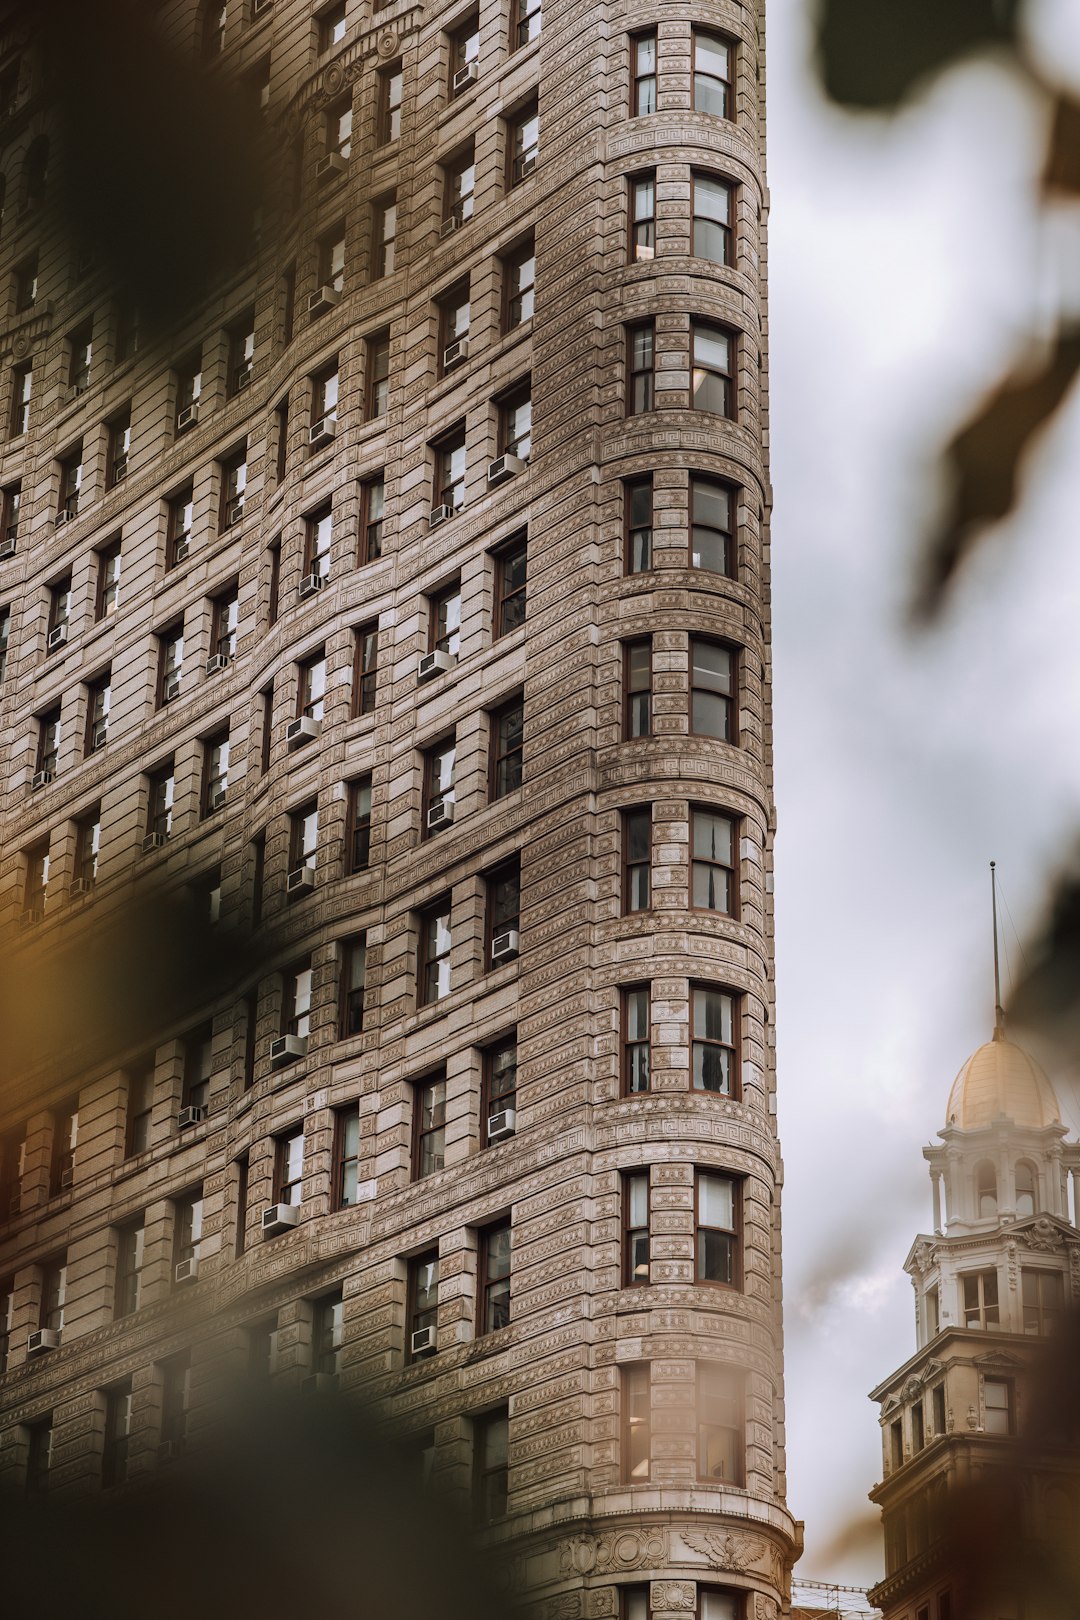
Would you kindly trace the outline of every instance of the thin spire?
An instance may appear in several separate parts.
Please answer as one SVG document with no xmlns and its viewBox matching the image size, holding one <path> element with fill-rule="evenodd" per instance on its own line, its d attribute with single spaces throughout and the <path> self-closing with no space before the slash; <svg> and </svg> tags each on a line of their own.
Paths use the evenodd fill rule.
<svg viewBox="0 0 1080 1620">
<path fill-rule="evenodd" d="M 998 929 L 996 898 L 996 861 L 990 860 L 990 866 L 992 897 L 995 1008 L 995 1025 L 993 1039 L 1004 1040 L 1004 1014 L 1001 1002 Z"/>
</svg>

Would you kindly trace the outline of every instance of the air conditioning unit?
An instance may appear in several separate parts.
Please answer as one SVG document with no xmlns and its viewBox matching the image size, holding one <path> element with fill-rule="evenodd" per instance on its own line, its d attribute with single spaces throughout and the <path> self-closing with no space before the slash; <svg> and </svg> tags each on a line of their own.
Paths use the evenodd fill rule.
<svg viewBox="0 0 1080 1620">
<path fill-rule="evenodd" d="M 253 18 L 262 14 L 270 9 L 272 4 L 272 0 L 252 0 L 252 16 Z"/>
<path fill-rule="evenodd" d="M 448 237 L 461 227 L 464 222 L 463 215 L 455 211 L 442 221 L 440 229 L 440 236 L 444 239 Z"/>
<path fill-rule="evenodd" d="M 315 448 L 333 440 L 335 436 L 337 423 L 335 416 L 327 416 L 314 422 L 309 429 L 309 447 Z"/>
<path fill-rule="evenodd" d="M 533 171 L 536 165 L 537 158 L 534 152 L 523 157 L 518 167 L 518 177 L 522 180 L 530 175 Z"/>
<path fill-rule="evenodd" d="M 325 579 L 322 574 L 313 572 L 301 578 L 298 588 L 298 598 L 303 601 L 318 592 L 324 585 Z"/>
<path fill-rule="evenodd" d="M 290 722 L 286 729 L 286 738 L 287 746 L 292 749 L 317 739 L 321 730 L 321 720 L 304 715 Z"/>
<path fill-rule="evenodd" d="M 17 548 L 16 538 L 10 534 L 7 538 L 0 542 L 0 560 L 5 560 L 15 555 Z"/>
<path fill-rule="evenodd" d="M 68 626 L 65 622 L 57 625 L 48 633 L 47 642 L 47 647 L 50 652 L 62 646 L 68 641 Z"/>
<path fill-rule="evenodd" d="M 224 653 L 211 654 L 206 663 L 206 675 L 210 676 L 223 671 L 228 667 L 230 660 L 229 655 Z"/>
<path fill-rule="evenodd" d="M 518 956 L 520 945 L 520 938 L 518 929 L 508 929 L 498 933 L 493 936 L 491 948 L 492 963 L 498 963 L 512 960 Z"/>
<path fill-rule="evenodd" d="M 348 160 L 339 152 L 333 151 L 327 153 L 317 161 L 315 172 L 316 181 L 321 181 L 344 174 L 348 166 Z"/>
<path fill-rule="evenodd" d="M 455 94 L 459 93 L 478 80 L 478 65 L 475 60 L 467 63 L 453 74 L 452 87 Z"/>
<path fill-rule="evenodd" d="M 234 393 L 238 393 L 250 386 L 252 378 L 252 368 L 249 364 L 238 369 L 234 379 Z"/>
<path fill-rule="evenodd" d="M 487 1123 L 487 1140 L 492 1142 L 504 1139 L 515 1134 L 516 1118 L 516 1109 L 508 1108 L 489 1115 Z"/>
<path fill-rule="evenodd" d="M 178 412 L 176 424 L 177 432 L 183 432 L 197 423 L 199 407 L 198 402 L 194 402 Z"/>
<path fill-rule="evenodd" d="M 73 402 L 82 396 L 87 390 L 88 384 L 84 383 L 74 383 L 69 385 L 66 396 L 68 404 Z"/>
<path fill-rule="evenodd" d="M 167 704 L 173 701 L 180 695 L 180 678 L 177 674 L 164 681 L 162 692 L 162 704 Z"/>
<path fill-rule="evenodd" d="M 463 362 L 467 359 L 469 350 L 469 338 L 464 336 L 447 345 L 443 353 L 443 369 L 446 371 Z"/>
<path fill-rule="evenodd" d="M 116 461 L 113 465 L 112 474 L 112 483 L 116 484 L 126 479 L 128 472 L 128 456 L 123 456 Z"/>
<path fill-rule="evenodd" d="M 227 521 L 229 526 L 233 526 L 241 521 L 244 510 L 244 502 L 243 498 L 238 498 L 230 503 L 227 509 Z"/>
<path fill-rule="evenodd" d="M 24 927 L 34 926 L 44 919 L 44 901 L 40 900 L 24 908 L 21 914 L 21 922 Z"/>
<path fill-rule="evenodd" d="M 313 316 L 326 311 L 336 305 L 341 296 L 337 289 L 330 285 L 324 285 L 309 295 L 307 307 L 309 315 Z"/>
<path fill-rule="evenodd" d="M 436 1331 L 433 1326 L 413 1331 L 410 1337 L 410 1353 L 414 1357 L 434 1352 L 436 1348 Z"/>
<path fill-rule="evenodd" d="M 417 669 L 417 684 L 425 683 L 451 670 L 457 663 L 456 657 L 451 653 L 437 649 L 419 657 Z"/>
<path fill-rule="evenodd" d="M 300 1217 L 300 1207 L 296 1205 L 278 1204 L 263 1210 L 261 1221 L 263 1235 L 272 1235 L 292 1229 L 298 1224 Z"/>
<path fill-rule="evenodd" d="M 93 890 L 95 880 L 91 877 L 83 877 L 73 880 L 69 887 L 69 898 L 74 899 L 85 896 Z"/>
<path fill-rule="evenodd" d="M 65 507 L 58 510 L 55 520 L 55 526 L 58 527 L 75 520 L 77 516 L 77 509 L 70 507 Z"/>
<path fill-rule="evenodd" d="M 187 559 L 190 548 L 190 544 L 188 540 L 183 540 L 176 542 L 173 551 L 174 560 L 177 564 Z"/>
<path fill-rule="evenodd" d="M 42 1328 L 29 1333 L 26 1351 L 27 1357 L 35 1356 L 59 1347 L 60 1341 L 60 1330 L 47 1328 Z"/>
<path fill-rule="evenodd" d="M 143 853 L 147 853 L 164 847 L 168 840 L 168 834 L 160 832 L 150 832 L 143 837 L 142 846 Z"/>
<path fill-rule="evenodd" d="M 428 809 L 426 821 L 428 831 L 433 831 L 452 825 L 454 818 L 454 800 L 447 798 L 441 798 L 432 803 Z"/>
<path fill-rule="evenodd" d="M 291 871 L 287 877 L 286 889 L 287 895 L 292 897 L 311 892 L 315 889 L 316 877 L 314 866 L 304 865 Z"/>
<path fill-rule="evenodd" d="M 59 1179 L 59 1186 L 61 1191 L 69 1190 L 74 1185 L 74 1171 L 73 1166 L 69 1165 L 64 1167 L 61 1171 Z"/>
<path fill-rule="evenodd" d="M 301 1384 L 301 1392 L 306 1395 L 330 1394 L 336 1391 L 338 1387 L 338 1379 L 336 1374 L 323 1372 L 313 1374 L 304 1379 Z"/>
<path fill-rule="evenodd" d="M 108 738 L 108 725 L 107 720 L 99 720 L 92 726 L 89 742 L 91 752 L 95 752 L 106 745 Z"/>
<path fill-rule="evenodd" d="M 179 1442 L 171 1440 L 159 1441 L 156 1452 L 158 1463 L 165 1463 L 175 1460 L 180 1454 Z"/>
<path fill-rule="evenodd" d="M 487 476 L 487 481 L 490 486 L 498 484 L 519 473 L 523 470 L 525 462 L 519 457 L 509 452 L 498 457 L 489 464 Z"/>
<path fill-rule="evenodd" d="M 178 1130 L 183 1130 L 194 1126 L 202 1122 L 206 1116 L 206 1111 L 204 1107 L 192 1105 L 181 1109 L 178 1116 Z"/>
<path fill-rule="evenodd" d="M 209 813 L 215 812 L 225 806 L 227 795 L 227 789 L 225 785 L 218 785 L 207 797 L 207 808 Z"/>
<path fill-rule="evenodd" d="M 306 1056 L 308 1043 L 307 1036 L 286 1035 L 275 1038 L 270 1044 L 270 1065 L 272 1069 L 277 1069 L 290 1062 Z"/>
<path fill-rule="evenodd" d="M 199 1261 L 197 1255 L 176 1264 L 174 1268 L 174 1283 L 179 1285 L 195 1281 L 198 1277 Z"/>
<path fill-rule="evenodd" d="M 441 504 L 431 509 L 429 519 L 429 527 L 434 528 L 452 516 L 452 508 L 446 504 Z"/>
<path fill-rule="evenodd" d="M 52 770 L 43 769 L 38 771 L 33 775 L 31 786 L 33 792 L 49 784 L 53 781 L 54 774 Z"/>
</svg>

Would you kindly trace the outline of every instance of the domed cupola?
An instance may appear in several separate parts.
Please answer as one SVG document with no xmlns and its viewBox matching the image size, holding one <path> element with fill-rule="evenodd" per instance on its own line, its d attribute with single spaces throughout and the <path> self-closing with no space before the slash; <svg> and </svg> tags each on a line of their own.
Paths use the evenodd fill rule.
<svg viewBox="0 0 1080 1620">
<path fill-rule="evenodd" d="M 946 1126 L 972 1131 L 1004 1120 L 1015 1126 L 1038 1129 L 1060 1123 L 1060 1111 L 1052 1085 L 1043 1071 L 1029 1054 L 1005 1037 L 1000 1014 L 993 1038 L 978 1048 L 961 1067 L 951 1087 L 946 1114 Z"/>
</svg>

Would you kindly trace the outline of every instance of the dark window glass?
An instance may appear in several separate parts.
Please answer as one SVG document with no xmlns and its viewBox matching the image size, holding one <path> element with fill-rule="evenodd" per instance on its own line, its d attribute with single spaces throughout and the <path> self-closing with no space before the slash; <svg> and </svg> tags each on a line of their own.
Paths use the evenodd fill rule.
<svg viewBox="0 0 1080 1620">
<path fill-rule="evenodd" d="M 729 486 L 692 474 L 690 482 L 691 528 L 690 565 L 734 578 L 735 570 L 733 519 L 735 493 Z"/>
<path fill-rule="evenodd" d="M 482 1335 L 505 1327 L 511 1319 L 510 1277 L 511 1271 L 511 1224 L 509 1220 L 491 1226 L 481 1231 L 479 1246 L 479 1271 L 480 1285 L 478 1334 Z"/>
<path fill-rule="evenodd" d="M 626 573 L 633 574 L 650 570 L 653 564 L 653 479 L 649 476 L 627 481 L 624 486 L 625 516 L 625 553 Z"/>
<path fill-rule="evenodd" d="M 347 875 L 368 869 L 370 857 L 371 817 L 371 800 L 372 784 L 370 775 L 348 784 L 348 800 L 346 866 Z"/>
<path fill-rule="evenodd" d="M 646 1285 L 650 1279 L 649 1182 L 649 1174 L 647 1170 L 623 1175 L 623 1285 Z"/>
<path fill-rule="evenodd" d="M 442 1170 L 445 1164 L 446 1116 L 446 1077 L 440 1076 L 420 1083 L 414 1088 L 415 1128 L 415 1177 L 420 1179 Z"/>
<path fill-rule="evenodd" d="M 625 701 L 624 733 L 627 740 L 649 736 L 652 728 L 652 646 L 651 637 L 624 643 L 624 679 Z"/>
<path fill-rule="evenodd" d="M 447 996 L 451 988 L 451 903 L 448 895 L 420 915 L 420 947 L 418 999 L 420 1005 L 427 1005 Z"/>
<path fill-rule="evenodd" d="M 627 328 L 627 383 L 626 410 L 629 415 L 651 411 L 654 407 L 654 322 L 648 321 Z"/>
<path fill-rule="evenodd" d="M 372 714 L 376 708 L 378 676 L 378 624 L 361 626 L 355 633 L 355 655 L 353 685 L 353 715 Z"/>
<path fill-rule="evenodd" d="M 360 1154 L 360 1110 L 357 1102 L 335 1110 L 334 1178 L 332 1191 L 333 1207 L 337 1209 L 354 1207 L 358 1200 L 358 1185 Z"/>
<path fill-rule="evenodd" d="M 732 1285 L 736 1284 L 737 1189 L 733 1178 L 711 1172 L 699 1171 L 696 1175 L 696 1281 Z"/>
<path fill-rule="evenodd" d="M 631 60 L 631 116 L 641 116 L 653 113 L 657 110 L 657 36 L 655 30 L 631 36 L 630 42 Z"/>
<path fill-rule="evenodd" d="M 713 910 L 728 916 L 735 916 L 737 908 L 737 825 L 733 817 L 694 807 L 691 812 L 692 837 L 691 892 L 692 905 L 696 908 Z"/>
<path fill-rule="evenodd" d="M 692 733 L 730 742 L 734 741 L 735 655 L 731 648 L 699 638 L 690 638 L 691 687 L 690 729 Z"/>
<path fill-rule="evenodd" d="M 738 1090 L 736 1070 L 736 999 L 730 992 L 698 986 L 692 989 L 692 1088 L 735 1097 Z"/>
<path fill-rule="evenodd" d="M 692 181 L 693 255 L 727 267 L 734 263 L 734 215 L 733 188 L 731 184 L 711 175 L 693 173 Z"/>
<path fill-rule="evenodd" d="M 735 341 L 733 334 L 726 329 L 706 322 L 694 320 L 691 324 L 692 358 L 692 407 L 734 419 L 736 414 L 734 359 Z"/>
<path fill-rule="evenodd" d="M 629 254 L 631 261 L 650 261 L 655 257 L 656 243 L 656 202 L 655 171 L 650 171 L 629 178 L 630 224 L 630 235 Z"/>
<path fill-rule="evenodd" d="M 651 1017 L 650 990 L 647 985 L 628 988 L 622 992 L 623 1043 L 622 1079 L 624 1092 L 629 1095 L 650 1090 L 651 1070 Z"/>
<path fill-rule="evenodd" d="M 520 787 L 523 776 L 523 698 L 518 695 L 493 713 L 491 720 L 491 798 L 498 799 Z"/>
<path fill-rule="evenodd" d="M 651 878 L 651 840 L 652 822 L 651 809 L 646 807 L 623 812 L 623 910 L 630 913 L 648 909 L 650 904 Z"/>
<path fill-rule="evenodd" d="M 693 90 L 692 105 L 696 110 L 718 117 L 728 119 L 733 116 L 733 51 L 729 42 L 721 36 L 695 28 L 693 36 Z"/>
<path fill-rule="evenodd" d="M 478 1522 L 483 1525 L 490 1524 L 506 1515 L 508 1501 L 508 1444 L 509 1422 L 507 1409 L 503 1408 L 477 1419 L 474 1424 L 474 1497 Z"/>
</svg>

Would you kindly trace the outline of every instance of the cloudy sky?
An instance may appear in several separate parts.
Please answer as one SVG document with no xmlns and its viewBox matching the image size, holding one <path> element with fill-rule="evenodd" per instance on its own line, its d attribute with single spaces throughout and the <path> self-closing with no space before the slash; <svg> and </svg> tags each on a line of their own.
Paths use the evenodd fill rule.
<svg viewBox="0 0 1080 1620">
<path fill-rule="evenodd" d="M 1063 300 L 1079 310 L 1080 225 L 1071 215 L 1039 216 L 1031 192 L 1045 134 L 1044 113 L 1000 64 L 972 63 L 937 82 L 893 124 L 842 116 L 824 105 L 808 67 L 807 0 L 769 0 L 771 371 L 773 437 L 780 1124 L 785 1158 L 785 1273 L 791 1509 L 807 1523 L 802 1575 L 865 1584 L 883 1569 L 866 1493 L 881 1474 L 876 1409 L 865 1393 L 914 1351 L 913 1293 L 901 1265 L 915 1233 L 930 1224 L 930 1189 L 921 1149 L 940 1127 L 953 1074 L 993 1027 L 988 861 L 997 858 L 1003 901 L 1004 972 L 1021 967 L 1020 940 L 1041 911 L 1048 877 L 1080 829 L 1080 564 L 1076 532 L 1080 470 L 1080 401 L 1075 397 L 1029 463 L 1023 508 L 969 569 L 938 632 L 915 638 L 902 624 L 911 552 L 938 498 L 932 448 Z M 1037 49 L 1080 85 L 1080 17 L 1074 0 L 1034 0 L 1030 25 Z M 1080 1129 L 1080 1083 L 1056 1071 L 1065 1121 Z M 870 1537 L 849 1533 L 870 1514 Z"/>
</svg>

